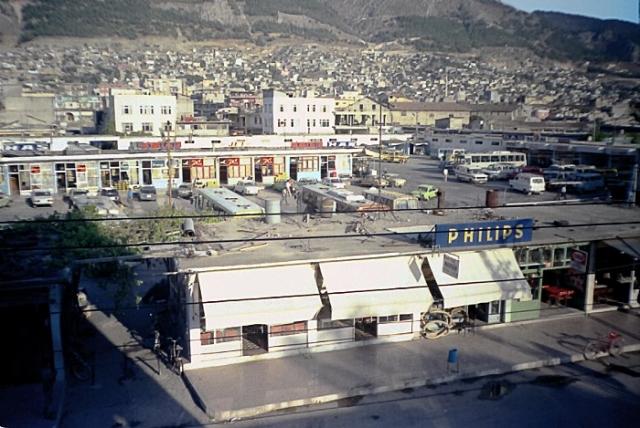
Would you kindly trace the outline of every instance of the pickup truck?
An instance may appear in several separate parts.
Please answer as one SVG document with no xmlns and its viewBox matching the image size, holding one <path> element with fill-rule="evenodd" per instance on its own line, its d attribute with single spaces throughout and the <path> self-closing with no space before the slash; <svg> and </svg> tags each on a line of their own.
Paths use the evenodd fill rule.
<svg viewBox="0 0 640 428">
<path fill-rule="evenodd" d="M 458 166 L 455 171 L 457 179 L 462 182 L 467 182 L 475 184 L 483 184 L 488 182 L 488 176 L 477 169 L 470 168 L 466 166 Z"/>
</svg>

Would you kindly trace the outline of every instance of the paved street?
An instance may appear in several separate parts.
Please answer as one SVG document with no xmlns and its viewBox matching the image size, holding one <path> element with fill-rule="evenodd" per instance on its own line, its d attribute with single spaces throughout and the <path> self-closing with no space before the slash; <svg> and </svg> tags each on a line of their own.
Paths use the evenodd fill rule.
<svg viewBox="0 0 640 428">
<path fill-rule="evenodd" d="M 634 427 L 638 425 L 637 413 L 640 396 L 640 352 L 597 361 L 533 370 L 508 375 L 458 382 L 434 387 L 413 389 L 344 401 L 336 408 L 301 409 L 293 414 L 272 415 L 233 424 L 234 427 L 318 428 L 323 427 L 342 428 L 379 426 L 384 427 L 460 427 L 468 426 L 493 428 L 497 426 L 510 427 Z"/>
<path fill-rule="evenodd" d="M 580 316 L 533 323 L 477 330 L 475 334 L 465 335 L 454 334 L 438 340 L 422 340 L 364 347 L 283 358 L 229 366 L 188 371 L 187 376 L 198 392 L 210 415 L 217 420 L 227 420 L 255 415 L 300 404 L 302 399 L 306 403 L 316 403 L 356 396 L 445 382 L 452 380 L 508 372 L 581 359 L 583 349 L 589 340 L 606 335 L 608 331 L 615 329 L 624 335 L 627 344 L 637 346 L 640 342 L 640 318 L 635 314 L 609 312 L 588 317 Z M 451 373 L 447 364 L 447 356 L 450 349 L 458 349 L 459 372 Z"/>
</svg>

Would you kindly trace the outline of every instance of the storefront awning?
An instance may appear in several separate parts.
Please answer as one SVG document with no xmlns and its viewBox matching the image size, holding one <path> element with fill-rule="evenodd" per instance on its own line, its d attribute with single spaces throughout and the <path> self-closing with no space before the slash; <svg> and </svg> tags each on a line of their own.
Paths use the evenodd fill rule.
<svg viewBox="0 0 640 428">
<path fill-rule="evenodd" d="M 610 247 L 614 248 L 622 253 L 627 254 L 634 258 L 640 257 L 640 239 L 634 238 L 619 238 L 615 239 L 604 241 Z"/>
<path fill-rule="evenodd" d="M 310 265 L 287 266 L 217 271 L 198 273 L 198 279 L 205 316 L 207 330 L 258 324 L 274 325 L 313 319 L 322 306 L 315 278 L 315 269 Z"/>
<path fill-rule="evenodd" d="M 426 257 L 444 301 L 444 308 L 450 308 L 501 300 L 532 300 L 530 287 L 519 267 L 512 250 L 504 248 L 502 249 L 452 253 L 443 253 L 428 255 Z"/>
<path fill-rule="evenodd" d="M 320 263 L 320 268 L 323 279 L 323 285 L 327 291 L 331 308 L 331 316 L 332 320 L 349 319 L 373 316 L 383 316 L 421 312 L 427 312 L 433 301 L 422 273 L 419 261 L 416 257 L 392 257 L 386 258 Z"/>
</svg>

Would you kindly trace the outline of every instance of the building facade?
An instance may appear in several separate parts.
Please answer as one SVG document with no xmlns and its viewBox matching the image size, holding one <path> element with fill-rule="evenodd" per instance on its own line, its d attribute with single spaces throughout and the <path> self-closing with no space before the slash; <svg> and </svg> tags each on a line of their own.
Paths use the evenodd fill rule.
<svg viewBox="0 0 640 428">
<path fill-rule="evenodd" d="M 175 96 L 165 95 L 111 95 L 110 108 L 115 127 L 116 133 L 123 134 L 140 134 L 156 136 L 160 136 L 167 130 L 171 130 L 175 129 L 177 114 L 177 104 Z"/>
<path fill-rule="evenodd" d="M 335 108 L 335 99 L 311 96 L 297 96 L 274 90 L 264 90 L 263 95 L 263 108 L 262 113 L 263 130 L 265 134 L 287 135 L 298 134 L 334 134 Z"/>
</svg>

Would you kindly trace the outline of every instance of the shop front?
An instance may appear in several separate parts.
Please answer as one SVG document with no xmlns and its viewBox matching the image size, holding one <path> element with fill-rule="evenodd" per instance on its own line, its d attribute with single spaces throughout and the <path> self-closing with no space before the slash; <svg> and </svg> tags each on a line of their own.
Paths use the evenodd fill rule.
<svg viewBox="0 0 640 428">
<path fill-rule="evenodd" d="M 215 162 L 214 158 L 202 157 L 200 158 L 187 158 L 181 160 L 181 173 L 182 183 L 193 183 L 197 181 L 205 183 L 213 187 L 212 183 L 217 184 Z"/>
</svg>

